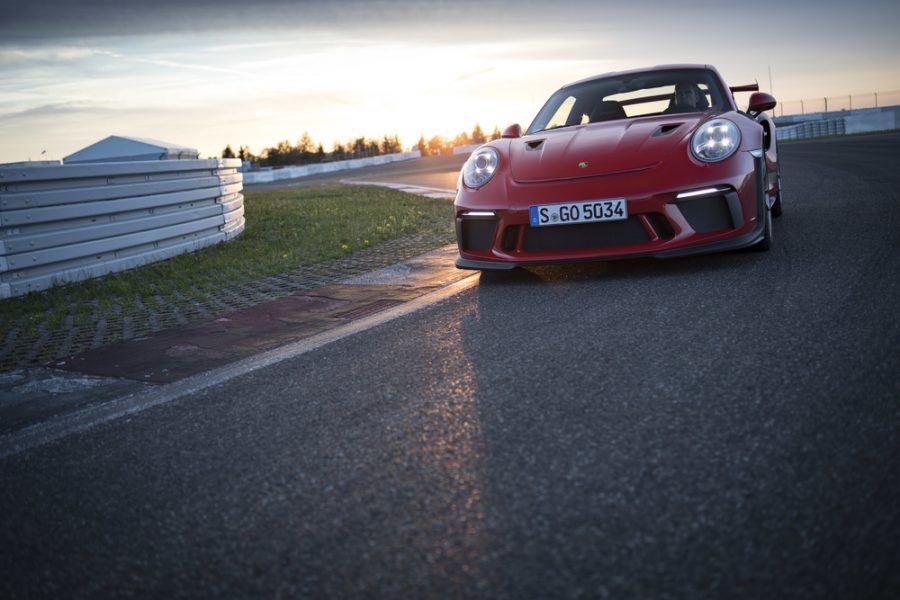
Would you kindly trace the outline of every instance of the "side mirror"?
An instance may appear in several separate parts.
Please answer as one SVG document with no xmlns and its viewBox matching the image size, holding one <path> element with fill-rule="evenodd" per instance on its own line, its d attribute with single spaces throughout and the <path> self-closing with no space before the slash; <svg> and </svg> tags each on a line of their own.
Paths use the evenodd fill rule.
<svg viewBox="0 0 900 600">
<path fill-rule="evenodd" d="M 502 138 L 518 138 L 522 136 L 522 130 L 520 124 L 514 124 L 507 127 L 502 133 Z"/>
<path fill-rule="evenodd" d="M 760 92 L 756 92 L 751 95 L 747 112 L 755 115 L 768 110 L 774 109 L 777 103 L 775 98 L 769 94 Z"/>
</svg>

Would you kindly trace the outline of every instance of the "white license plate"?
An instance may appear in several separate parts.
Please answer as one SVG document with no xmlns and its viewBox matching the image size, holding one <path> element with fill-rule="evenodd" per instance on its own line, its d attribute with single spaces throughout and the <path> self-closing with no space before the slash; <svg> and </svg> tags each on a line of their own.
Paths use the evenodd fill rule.
<svg viewBox="0 0 900 600">
<path fill-rule="evenodd" d="M 620 220 L 628 219 L 627 202 L 623 197 L 614 199 L 595 200 L 572 203 L 553 204 L 530 206 L 530 225 L 534 227 Z"/>
</svg>

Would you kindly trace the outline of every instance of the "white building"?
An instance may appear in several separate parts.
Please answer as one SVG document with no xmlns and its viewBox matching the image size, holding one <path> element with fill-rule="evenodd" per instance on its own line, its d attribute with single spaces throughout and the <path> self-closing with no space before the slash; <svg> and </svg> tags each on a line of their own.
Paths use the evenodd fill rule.
<svg viewBox="0 0 900 600">
<path fill-rule="evenodd" d="M 151 139 L 120 136 L 110 136 L 63 158 L 63 164 L 97 163 L 102 162 L 120 162 L 181 159 L 197 159 L 199 155 L 199 150 L 180 145 Z"/>
</svg>

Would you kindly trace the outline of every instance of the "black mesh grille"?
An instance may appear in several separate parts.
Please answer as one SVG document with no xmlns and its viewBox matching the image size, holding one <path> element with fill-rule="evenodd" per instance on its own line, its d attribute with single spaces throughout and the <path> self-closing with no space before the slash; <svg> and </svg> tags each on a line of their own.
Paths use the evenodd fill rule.
<svg viewBox="0 0 900 600">
<path fill-rule="evenodd" d="M 537 227 L 526 227 L 523 250 L 529 252 L 564 250 L 578 250 L 644 243 L 650 241 L 646 231 L 637 217 L 633 216 L 625 220 L 607 222 L 557 226 Z"/>
</svg>

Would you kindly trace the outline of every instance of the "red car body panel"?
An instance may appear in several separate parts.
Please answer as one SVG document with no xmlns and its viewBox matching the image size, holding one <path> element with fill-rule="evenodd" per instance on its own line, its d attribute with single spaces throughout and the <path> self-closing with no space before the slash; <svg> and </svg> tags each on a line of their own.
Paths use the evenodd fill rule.
<svg viewBox="0 0 900 600">
<path fill-rule="evenodd" d="M 500 139 L 487 143 L 499 153 L 499 165 L 493 179 L 478 189 L 466 187 L 461 176 L 455 204 L 459 253 L 457 267 L 478 269 L 509 268 L 523 265 L 647 256 L 667 257 L 749 246 L 763 238 L 768 207 L 777 193 L 778 167 L 774 141 L 769 152 L 763 153 L 765 127 L 754 118 L 736 110 L 730 91 L 724 99 L 727 110 L 644 116 L 544 130 L 513 139 Z M 604 223 L 531 227 L 530 206 L 625 197 L 629 220 Z M 741 144 L 731 156 L 718 162 L 702 162 L 688 149 L 696 128 L 712 118 L 729 118 L 741 131 Z M 707 188 L 721 190 L 715 200 L 704 198 L 678 199 L 678 194 Z M 704 69 L 720 75 L 709 66 L 681 65 L 629 72 L 680 69 Z M 774 140 L 774 125 L 769 124 L 771 136 Z"/>
</svg>

